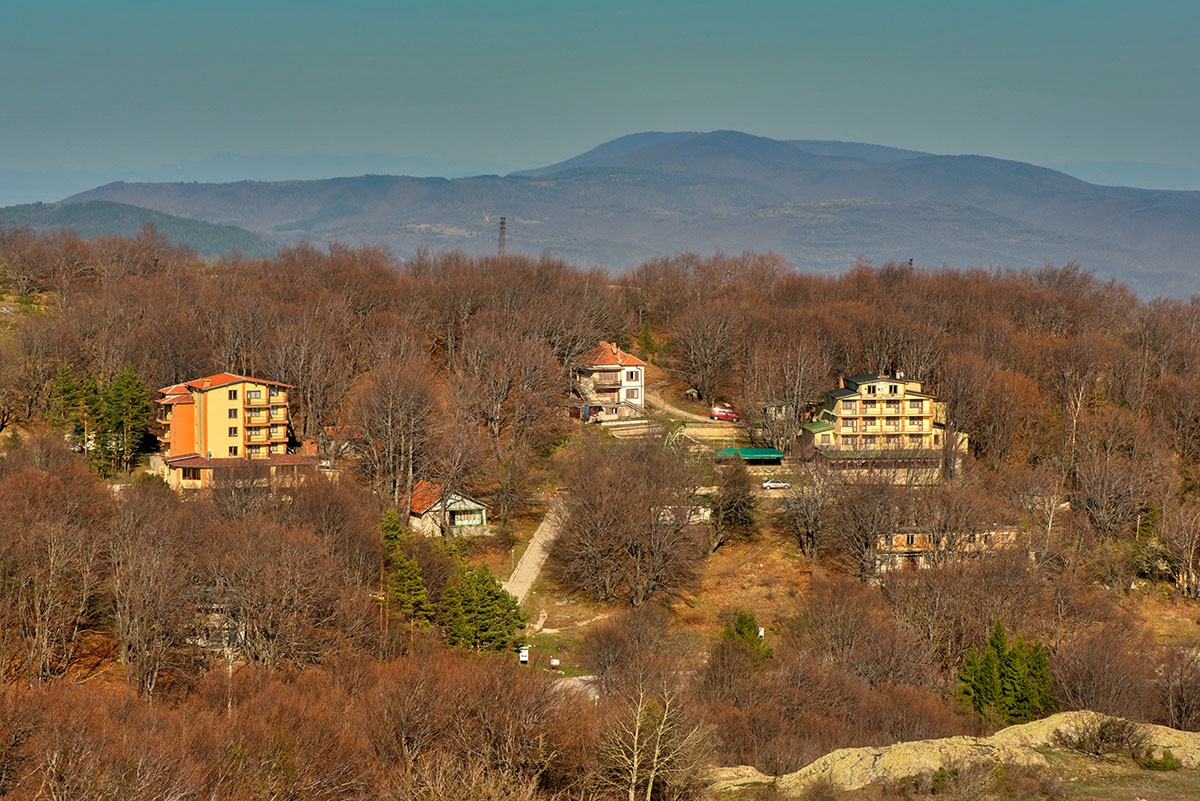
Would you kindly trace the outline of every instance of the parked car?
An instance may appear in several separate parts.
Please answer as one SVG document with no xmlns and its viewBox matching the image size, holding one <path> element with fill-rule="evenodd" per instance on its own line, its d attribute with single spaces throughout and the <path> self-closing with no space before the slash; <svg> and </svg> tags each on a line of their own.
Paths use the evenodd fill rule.
<svg viewBox="0 0 1200 801">
<path fill-rule="evenodd" d="M 761 487 L 768 490 L 787 489 L 791 488 L 792 485 L 788 482 L 781 480 L 772 478 L 763 481 Z"/>
<path fill-rule="evenodd" d="M 710 419 L 735 422 L 740 421 L 740 415 L 730 408 L 722 406 L 713 406 L 710 411 Z"/>
</svg>

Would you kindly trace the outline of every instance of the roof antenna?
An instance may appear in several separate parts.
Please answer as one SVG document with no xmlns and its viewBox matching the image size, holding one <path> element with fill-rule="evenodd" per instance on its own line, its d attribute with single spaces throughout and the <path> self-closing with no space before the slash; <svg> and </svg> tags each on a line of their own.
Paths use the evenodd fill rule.
<svg viewBox="0 0 1200 801">
<path fill-rule="evenodd" d="M 506 251 L 506 217 L 499 217 L 499 228 L 497 254 L 500 256 L 504 256 Z"/>
</svg>

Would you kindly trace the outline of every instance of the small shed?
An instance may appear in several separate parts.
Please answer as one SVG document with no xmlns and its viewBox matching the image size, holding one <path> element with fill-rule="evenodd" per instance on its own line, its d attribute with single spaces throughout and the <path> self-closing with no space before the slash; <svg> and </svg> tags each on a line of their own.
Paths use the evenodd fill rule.
<svg viewBox="0 0 1200 801">
<path fill-rule="evenodd" d="M 410 507 L 409 525 L 412 530 L 427 536 L 467 536 L 487 533 L 487 507 L 481 503 L 458 493 L 446 491 L 442 485 L 421 479 L 414 487 Z"/>
<path fill-rule="evenodd" d="M 781 465 L 785 455 L 782 451 L 772 448 L 727 448 L 717 452 L 716 458 L 719 462 L 739 458 L 747 464 L 754 465 Z"/>
</svg>

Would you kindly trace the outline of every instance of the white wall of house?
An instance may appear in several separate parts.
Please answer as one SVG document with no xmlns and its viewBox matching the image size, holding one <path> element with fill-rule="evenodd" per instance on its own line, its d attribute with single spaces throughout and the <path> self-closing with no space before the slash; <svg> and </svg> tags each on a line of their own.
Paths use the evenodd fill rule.
<svg viewBox="0 0 1200 801">
<path fill-rule="evenodd" d="M 421 515 L 410 514 L 410 528 L 414 531 L 426 536 L 440 536 L 446 534 L 450 536 L 470 536 L 488 533 L 487 516 L 486 507 L 476 502 L 452 494 L 448 497 L 447 512 L 449 526 L 446 532 L 442 531 L 443 515 L 441 505 L 436 504 Z"/>
<path fill-rule="evenodd" d="M 622 367 L 622 382 L 619 392 L 621 401 L 631 403 L 638 406 L 644 406 L 644 367 Z"/>
</svg>

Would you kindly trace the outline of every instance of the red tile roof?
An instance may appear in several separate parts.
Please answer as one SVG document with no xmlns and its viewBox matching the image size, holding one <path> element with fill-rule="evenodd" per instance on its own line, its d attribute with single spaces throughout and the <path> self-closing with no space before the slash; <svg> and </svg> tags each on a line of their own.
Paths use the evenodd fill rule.
<svg viewBox="0 0 1200 801">
<path fill-rule="evenodd" d="M 287 388 L 292 388 L 292 385 L 274 381 L 235 374 L 224 372 L 180 384 L 175 384 L 158 391 L 168 395 L 179 394 L 193 390 L 205 390 L 217 388 L 244 381 Z"/>
<path fill-rule="evenodd" d="M 413 489 L 410 506 L 411 514 L 422 515 L 439 502 L 444 492 L 442 485 L 424 480 L 419 480 Z"/>
<path fill-rule="evenodd" d="M 600 342 L 598 346 L 579 357 L 579 363 L 584 366 L 645 366 L 645 362 L 618 348 L 615 344 L 608 342 Z"/>
<path fill-rule="evenodd" d="M 190 394 L 168 394 L 167 397 L 156 399 L 156 403 L 165 405 L 194 404 Z"/>
<path fill-rule="evenodd" d="M 169 458 L 164 461 L 170 466 L 178 468 L 215 468 L 262 465 L 273 466 L 302 465 L 317 465 L 317 460 L 301 454 L 272 454 L 266 457 L 238 457 L 206 458 L 196 453 Z"/>
</svg>

